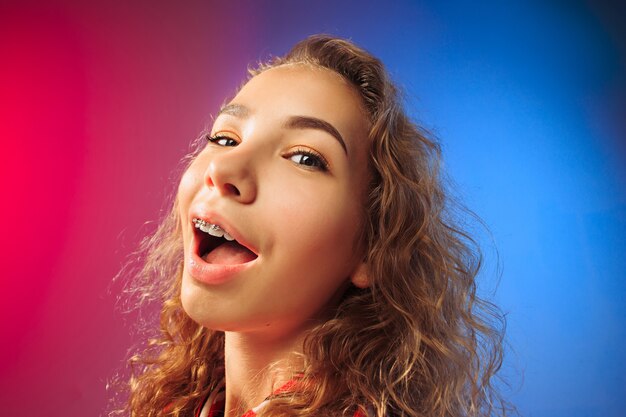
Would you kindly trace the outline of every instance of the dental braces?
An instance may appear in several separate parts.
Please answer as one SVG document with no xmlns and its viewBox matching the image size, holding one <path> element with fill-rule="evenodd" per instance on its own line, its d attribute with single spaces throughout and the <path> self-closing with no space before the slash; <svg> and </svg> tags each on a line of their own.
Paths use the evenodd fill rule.
<svg viewBox="0 0 626 417">
<path fill-rule="evenodd" d="M 228 241 L 233 241 L 235 237 L 233 237 L 222 229 L 219 225 L 210 223 L 204 220 L 195 218 L 192 221 L 196 228 L 212 236 L 217 237 L 224 237 Z"/>
</svg>

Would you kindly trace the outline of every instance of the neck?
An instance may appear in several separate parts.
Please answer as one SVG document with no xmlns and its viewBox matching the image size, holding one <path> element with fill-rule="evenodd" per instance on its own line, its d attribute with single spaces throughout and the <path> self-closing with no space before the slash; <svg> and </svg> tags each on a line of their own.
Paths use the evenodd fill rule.
<svg viewBox="0 0 626 417">
<path fill-rule="evenodd" d="M 302 341 L 300 335 L 289 338 L 268 339 L 256 334 L 225 332 L 225 361 L 226 395 L 225 417 L 239 417 L 246 411 L 258 405 L 276 389 L 289 380 L 292 376 L 289 371 L 301 369 L 295 354 L 302 351 Z M 279 370 L 271 369 L 271 364 L 280 363 Z"/>
</svg>

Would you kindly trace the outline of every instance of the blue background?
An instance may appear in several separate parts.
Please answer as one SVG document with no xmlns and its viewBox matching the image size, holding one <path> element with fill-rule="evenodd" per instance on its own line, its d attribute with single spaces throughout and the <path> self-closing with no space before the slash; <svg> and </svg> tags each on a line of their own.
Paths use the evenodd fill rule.
<svg viewBox="0 0 626 417">
<path fill-rule="evenodd" d="M 623 3 L 604 1 L 365 1 L 161 1 L 151 0 L 94 2 L 25 0 L 0 2 L 0 121 L 2 188 L 8 196 L 1 208 L 3 273 L 0 279 L 0 414 L 8 416 L 66 416 L 105 415 L 112 393 L 105 388 L 117 373 L 124 376 L 129 347 L 143 342 L 134 329 L 136 315 L 126 314 L 120 301 L 121 283 L 111 281 L 139 241 L 162 215 L 166 199 L 174 189 L 180 160 L 221 103 L 244 79 L 246 65 L 286 51 L 307 35 L 324 32 L 349 38 L 381 58 L 405 92 L 408 112 L 443 145 L 444 168 L 452 180 L 454 193 L 486 222 L 490 230 L 472 229 L 484 247 L 485 261 L 479 292 L 496 300 L 508 317 L 507 355 L 502 373 L 511 386 L 503 390 L 524 417 L 616 417 L 626 415 L 626 302 L 626 10 Z"/>
<path fill-rule="evenodd" d="M 406 92 L 409 112 L 442 142 L 446 167 L 462 200 L 484 220 L 492 234 L 481 233 L 486 259 L 482 288 L 485 295 L 491 294 L 500 279 L 495 298 L 507 314 L 509 348 L 503 372 L 511 384 L 510 396 L 522 415 L 538 417 L 626 416 L 626 303 L 626 150 L 625 129 L 626 65 L 623 5 L 576 2 L 400 2 L 389 4 L 328 2 L 304 9 L 292 2 L 274 3 L 263 15 L 268 50 L 281 52 L 299 38 L 319 30 L 348 37 L 380 57 Z M 307 15 L 307 21 L 291 17 Z"/>
</svg>

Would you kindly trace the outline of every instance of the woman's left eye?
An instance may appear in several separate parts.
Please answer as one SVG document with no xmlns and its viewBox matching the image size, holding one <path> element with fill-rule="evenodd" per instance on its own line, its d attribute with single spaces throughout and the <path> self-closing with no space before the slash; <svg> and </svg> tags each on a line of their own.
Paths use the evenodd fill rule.
<svg viewBox="0 0 626 417">
<path fill-rule="evenodd" d="M 307 150 L 297 150 L 287 155 L 287 158 L 297 164 L 302 166 L 307 169 L 314 170 L 324 171 L 328 171 L 328 164 L 324 158 L 320 155 L 311 151 Z"/>
</svg>

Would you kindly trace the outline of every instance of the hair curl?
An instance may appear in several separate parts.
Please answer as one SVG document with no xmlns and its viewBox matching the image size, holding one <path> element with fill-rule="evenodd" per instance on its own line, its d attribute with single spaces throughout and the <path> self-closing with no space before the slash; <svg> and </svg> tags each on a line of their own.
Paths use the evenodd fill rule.
<svg viewBox="0 0 626 417">
<path fill-rule="evenodd" d="M 264 416 L 338 416 L 352 413 L 357 406 L 370 406 L 378 416 L 444 417 L 506 415 L 508 407 L 492 384 L 492 378 L 501 366 L 504 320 L 497 307 L 477 296 L 475 280 L 482 260 L 477 245 L 458 225 L 454 202 L 448 197 L 439 171 L 440 149 L 403 111 L 398 93 L 379 60 L 348 41 L 319 34 L 300 42 L 287 54 L 251 71 L 251 76 L 273 67 L 289 64 L 305 64 L 332 70 L 349 81 L 360 95 L 370 120 L 370 160 L 372 177 L 367 200 L 363 239 L 371 287 L 365 289 L 351 288 L 344 297 L 334 317 L 311 330 L 304 341 L 305 366 L 303 377 L 310 389 L 273 400 L 263 411 Z M 134 290 L 141 298 L 161 301 L 160 334 L 152 339 L 144 350 L 130 359 L 132 374 L 129 385 L 130 396 L 126 409 L 133 416 L 191 416 L 201 401 L 218 384 L 214 374 L 223 364 L 223 333 L 204 328 L 191 320 L 183 310 L 180 299 L 182 248 L 180 219 L 175 201 L 172 210 L 153 236 L 146 239 L 140 247 L 146 259 L 134 283 Z"/>
</svg>

